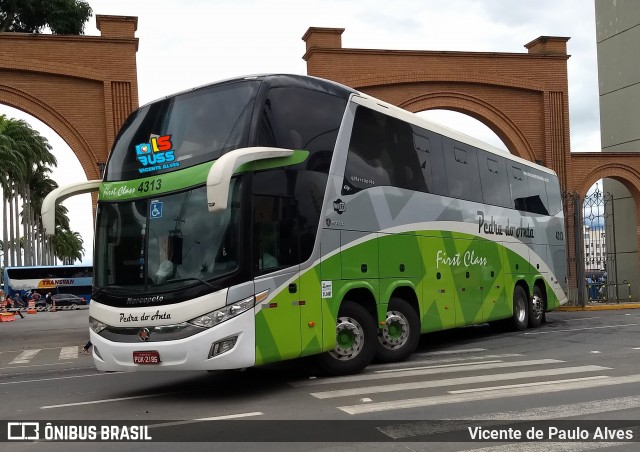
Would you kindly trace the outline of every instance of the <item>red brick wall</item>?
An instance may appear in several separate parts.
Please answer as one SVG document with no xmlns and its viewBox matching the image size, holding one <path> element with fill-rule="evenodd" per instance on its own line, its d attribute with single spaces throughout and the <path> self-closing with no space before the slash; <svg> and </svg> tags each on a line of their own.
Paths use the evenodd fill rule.
<svg viewBox="0 0 640 452">
<path fill-rule="evenodd" d="M 103 36 L 67 36 L 15 33 L 0 33 L 0 103 L 17 108 L 35 116 L 53 129 L 66 141 L 78 158 L 89 180 L 99 178 L 98 163 L 105 162 L 117 131 L 128 113 L 138 106 L 136 55 L 139 40 L 133 36 L 137 26 L 137 17 L 103 16 L 97 15 L 96 19 Z"/>
</svg>

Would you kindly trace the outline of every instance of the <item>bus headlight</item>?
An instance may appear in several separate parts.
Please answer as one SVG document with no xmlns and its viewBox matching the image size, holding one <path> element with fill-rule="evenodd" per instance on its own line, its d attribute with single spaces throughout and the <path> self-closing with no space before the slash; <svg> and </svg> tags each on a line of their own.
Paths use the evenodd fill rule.
<svg viewBox="0 0 640 452">
<path fill-rule="evenodd" d="M 227 306 L 205 314 L 187 322 L 203 328 L 210 328 L 241 314 L 252 308 L 267 297 L 269 291 L 267 290 L 255 295 Z"/>
<path fill-rule="evenodd" d="M 91 330 L 98 334 L 102 331 L 108 327 L 108 325 L 104 323 L 99 321 L 93 317 L 89 317 L 89 322 Z"/>
</svg>

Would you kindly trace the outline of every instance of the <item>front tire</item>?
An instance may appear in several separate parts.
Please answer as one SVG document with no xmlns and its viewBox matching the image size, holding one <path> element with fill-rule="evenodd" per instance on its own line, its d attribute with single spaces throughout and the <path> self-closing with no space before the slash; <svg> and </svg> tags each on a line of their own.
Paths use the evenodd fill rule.
<svg viewBox="0 0 640 452">
<path fill-rule="evenodd" d="M 529 321 L 529 306 L 528 297 L 523 287 L 519 285 L 515 287 L 513 299 L 513 315 L 511 321 L 513 329 L 517 331 L 522 331 L 527 328 Z"/>
<path fill-rule="evenodd" d="M 372 360 L 376 351 L 376 323 L 372 315 L 361 305 L 351 301 L 344 301 L 340 308 L 336 325 L 336 345 L 334 350 L 317 355 L 316 362 L 323 371 L 331 375 L 344 375 L 357 373 L 363 370 Z"/>
<path fill-rule="evenodd" d="M 411 305 L 399 298 L 392 298 L 389 303 L 384 327 L 378 330 L 378 339 L 376 357 L 377 361 L 382 363 L 397 362 L 407 359 L 415 350 L 418 344 L 420 336 L 420 323 L 418 315 Z"/>
</svg>

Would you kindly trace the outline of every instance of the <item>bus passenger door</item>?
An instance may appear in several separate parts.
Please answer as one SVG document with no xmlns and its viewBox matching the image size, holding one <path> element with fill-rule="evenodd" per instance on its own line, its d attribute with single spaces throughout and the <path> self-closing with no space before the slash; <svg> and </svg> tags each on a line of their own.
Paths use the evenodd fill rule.
<svg viewBox="0 0 640 452">
<path fill-rule="evenodd" d="M 253 235 L 253 261 L 255 290 L 256 294 L 269 290 L 268 298 L 256 306 L 256 364 L 261 364 L 299 357 L 301 352 L 300 281 L 297 206 L 293 199 L 279 196 L 254 196 Z"/>
</svg>

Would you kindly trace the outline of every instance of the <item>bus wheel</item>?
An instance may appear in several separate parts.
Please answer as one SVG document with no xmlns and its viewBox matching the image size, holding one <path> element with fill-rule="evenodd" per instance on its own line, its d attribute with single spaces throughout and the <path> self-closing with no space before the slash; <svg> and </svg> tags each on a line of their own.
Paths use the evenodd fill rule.
<svg viewBox="0 0 640 452">
<path fill-rule="evenodd" d="M 357 373 L 364 369 L 372 360 L 376 350 L 376 326 L 374 318 L 362 305 L 349 301 L 344 301 L 340 308 L 336 325 L 336 347 L 331 351 L 317 355 L 317 363 L 322 370 L 331 375 L 343 375 Z"/>
<path fill-rule="evenodd" d="M 378 330 L 378 342 L 377 346 L 376 359 L 380 362 L 384 363 L 401 361 L 407 359 L 415 350 L 419 341 L 420 333 L 420 323 L 418 315 L 410 305 L 401 299 L 397 298 L 392 298 L 389 303 L 384 327 Z"/>
<path fill-rule="evenodd" d="M 534 292 L 533 297 L 529 306 L 529 327 L 536 328 L 540 326 L 542 322 L 544 316 L 545 308 L 545 303 L 541 291 L 538 286 L 534 286 Z"/>
<path fill-rule="evenodd" d="M 519 285 L 515 287 L 513 299 L 513 308 L 512 325 L 515 330 L 520 331 L 527 329 L 529 314 L 529 306 L 527 294 L 523 288 Z"/>
</svg>

